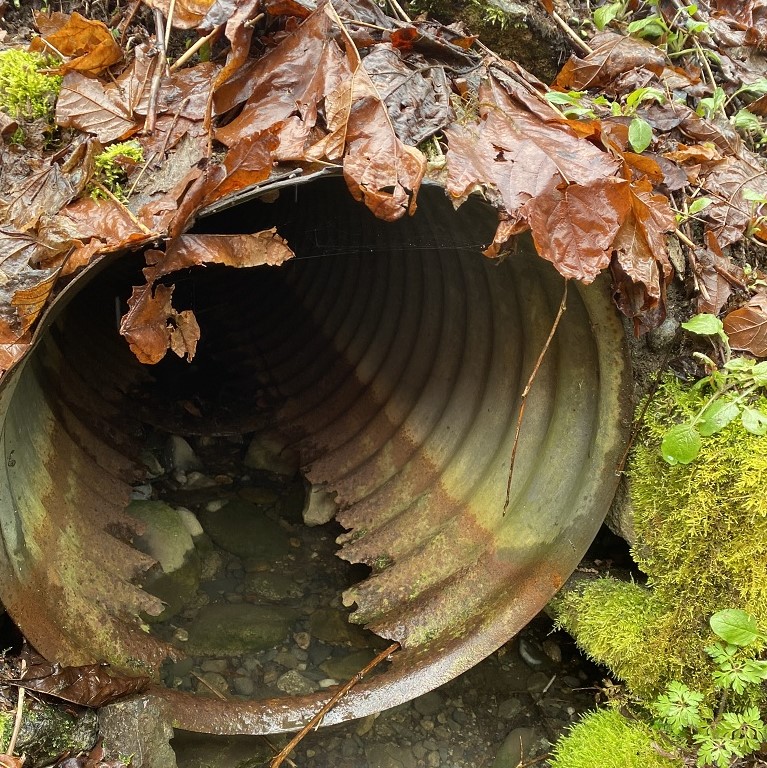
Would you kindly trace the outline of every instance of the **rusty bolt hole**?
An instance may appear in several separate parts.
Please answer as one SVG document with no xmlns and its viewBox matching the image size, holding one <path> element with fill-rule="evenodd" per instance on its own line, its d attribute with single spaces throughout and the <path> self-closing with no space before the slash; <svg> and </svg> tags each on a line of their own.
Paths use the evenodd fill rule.
<svg viewBox="0 0 767 768">
<path fill-rule="evenodd" d="M 160 604 L 140 586 L 156 564 L 130 543 L 137 524 L 126 512 L 132 489 L 146 481 L 140 458 L 152 438 L 183 435 L 203 454 L 209 447 L 223 457 L 225 445 L 240 459 L 251 436 L 269 434 L 289 445 L 312 488 L 328 491 L 337 502 L 341 560 L 366 566 L 372 572 L 339 592 L 355 623 L 403 646 L 388 667 L 357 686 L 327 717 L 326 724 L 366 715 L 409 700 L 457 676 L 506 642 L 534 616 L 574 569 L 600 526 L 615 489 L 615 473 L 630 422 L 629 379 L 622 329 L 610 302 L 607 284 L 572 288 L 567 309 L 527 402 L 508 514 L 502 512 L 519 395 L 551 327 L 562 293 L 562 280 L 523 237 L 515 253 L 499 265 L 480 256 L 496 225 L 495 213 L 477 198 L 455 211 L 437 186 L 423 189 L 416 215 L 391 225 L 379 221 L 351 199 L 337 177 L 281 190 L 276 203 L 255 201 L 199 222 L 200 232 L 249 232 L 276 226 L 298 256 L 278 269 L 228 270 L 210 267 L 176 275 L 175 306 L 194 309 L 203 331 L 198 356 L 191 365 L 171 357 L 152 369 L 139 366 L 117 332 L 117 319 L 142 268 L 140 254 L 102 262 L 100 274 L 75 281 L 51 315 L 30 358 L 0 385 L 5 471 L 0 474 L 0 597 L 17 624 L 43 654 L 69 664 L 108 659 L 121 669 L 160 672 L 178 643 L 158 628 L 146 633 L 141 625 Z M 265 733 L 296 729 L 328 696 L 324 691 L 265 699 L 207 696 L 157 687 L 178 728 L 213 733 Z M 268 475 L 255 469 L 246 484 L 237 469 L 231 486 L 267 485 Z M 165 486 L 166 500 L 178 505 L 177 489 Z"/>
</svg>

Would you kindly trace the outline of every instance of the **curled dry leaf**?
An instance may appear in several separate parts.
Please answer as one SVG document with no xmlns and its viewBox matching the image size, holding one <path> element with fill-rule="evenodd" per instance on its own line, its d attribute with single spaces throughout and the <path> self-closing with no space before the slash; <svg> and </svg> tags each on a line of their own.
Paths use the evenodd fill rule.
<svg viewBox="0 0 767 768">
<path fill-rule="evenodd" d="M 43 37 L 34 39 L 29 47 L 33 50 L 50 52 L 51 48 L 69 58 L 58 67 L 61 73 L 76 71 L 92 76 L 98 76 L 110 67 L 122 60 L 122 51 L 105 24 L 96 20 L 87 19 L 75 11 L 70 16 L 60 13 L 47 15 L 39 11 L 36 15 L 36 21 Z"/>
<path fill-rule="evenodd" d="M 723 320 L 724 330 L 729 336 L 730 345 L 735 349 L 747 351 L 757 357 L 763 358 L 767 356 L 767 294 L 759 293 L 752 297 L 748 304 L 727 314 Z"/>
<path fill-rule="evenodd" d="M 153 249 L 146 253 L 147 267 L 144 271 L 146 284 L 134 288 L 128 303 L 129 310 L 122 320 L 120 331 L 127 339 L 131 349 L 142 364 L 155 364 L 164 357 L 168 349 L 191 360 L 194 356 L 201 332 L 192 312 L 188 310 L 179 312 L 171 306 L 173 287 L 156 283 L 160 278 L 184 268 L 205 264 L 220 264 L 233 267 L 278 266 L 293 257 L 293 253 L 282 238 L 272 229 L 248 235 L 182 235 L 169 243 L 166 253 Z"/>
<path fill-rule="evenodd" d="M 172 22 L 173 26 L 182 29 L 189 29 L 197 27 L 202 21 L 210 8 L 214 4 L 214 0 L 176 0 Z M 143 0 L 144 4 L 151 8 L 156 8 L 160 10 L 165 18 L 167 19 L 170 9 L 171 0 Z"/>
</svg>

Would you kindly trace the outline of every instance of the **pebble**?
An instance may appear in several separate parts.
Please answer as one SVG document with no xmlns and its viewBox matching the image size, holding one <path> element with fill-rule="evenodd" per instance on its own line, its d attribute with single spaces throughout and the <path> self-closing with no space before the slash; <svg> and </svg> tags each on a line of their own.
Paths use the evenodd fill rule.
<svg viewBox="0 0 767 768">
<path fill-rule="evenodd" d="M 221 659 L 209 659 L 202 662 L 200 666 L 203 671 L 208 672 L 225 673 L 228 668 L 228 664 L 227 660 Z"/>
<path fill-rule="evenodd" d="M 206 672 L 200 677 L 208 686 L 202 685 L 198 688 L 198 692 L 205 693 L 207 686 L 220 692 L 225 693 L 229 691 L 229 684 L 224 676 L 215 672 Z"/>
<path fill-rule="evenodd" d="M 325 689 L 339 685 L 339 681 L 332 678 L 324 678 L 318 681 L 320 688 Z"/>
<path fill-rule="evenodd" d="M 313 682 L 304 677 L 298 672 L 293 669 L 277 677 L 275 685 L 278 689 L 291 696 L 295 696 L 306 695 L 315 692 L 316 688 Z"/>
<path fill-rule="evenodd" d="M 226 500 L 217 499 L 209 502 L 205 505 L 206 511 L 211 512 L 217 512 L 225 506 L 227 502 Z"/>
<path fill-rule="evenodd" d="M 239 676 L 234 678 L 233 683 L 235 693 L 244 696 L 252 696 L 255 689 L 255 685 L 253 681 L 250 677 Z"/>
<path fill-rule="evenodd" d="M 307 632 L 298 632 L 293 635 L 294 640 L 299 649 L 306 651 L 309 647 L 311 643 L 311 635 Z"/>
</svg>

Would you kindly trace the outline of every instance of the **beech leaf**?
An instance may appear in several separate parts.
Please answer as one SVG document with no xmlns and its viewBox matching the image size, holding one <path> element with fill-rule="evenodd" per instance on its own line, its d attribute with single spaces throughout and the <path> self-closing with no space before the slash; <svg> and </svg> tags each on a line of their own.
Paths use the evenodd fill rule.
<svg viewBox="0 0 767 768">
<path fill-rule="evenodd" d="M 756 294 L 746 306 L 732 311 L 725 316 L 723 324 L 724 332 L 728 335 L 730 344 L 732 348 L 749 352 L 757 357 L 767 357 L 767 294 Z"/>
</svg>

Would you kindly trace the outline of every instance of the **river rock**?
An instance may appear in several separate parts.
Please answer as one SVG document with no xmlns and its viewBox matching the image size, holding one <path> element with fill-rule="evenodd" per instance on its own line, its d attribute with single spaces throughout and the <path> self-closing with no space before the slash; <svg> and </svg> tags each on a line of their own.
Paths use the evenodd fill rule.
<svg viewBox="0 0 767 768">
<path fill-rule="evenodd" d="M 547 750 L 549 744 L 544 735 L 535 728 L 527 727 L 520 727 L 511 731 L 502 744 L 491 768 L 516 768 L 525 761 L 531 758 L 536 757 Z"/>
<path fill-rule="evenodd" d="M 317 485 L 313 485 L 307 495 L 303 512 L 303 521 L 308 526 L 317 526 L 326 524 L 335 517 L 337 510 L 336 504 L 332 495 L 321 486 Z"/>
<path fill-rule="evenodd" d="M 404 747 L 393 744 L 378 743 L 369 745 L 365 749 L 365 755 L 367 759 L 368 768 L 416 768 L 417 763 L 411 750 Z"/>
<path fill-rule="evenodd" d="M 177 614 L 196 592 L 200 581 L 200 560 L 186 520 L 178 510 L 160 501 L 133 501 L 126 510 L 129 515 L 144 523 L 144 533 L 134 538 L 134 547 L 152 557 L 160 564 L 160 571 L 148 574 L 144 587 L 165 602 L 167 608 L 158 616 L 151 620 L 165 620 Z"/>
<path fill-rule="evenodd" d="M 183 438 L 179 436 L 171 436 L 166 443 L 165 448 L 165 456 L 166 464 L 169 470 L 185 472 L 204 469 L 202 463 L 195 453 L 190 444 Z"/>
<path fill-rule="evenodd" d="M 279 524 L 267 516 L 256 505 L 237 499 L 229 502 L 217 512 L 201 511 L 199 517 L 203 529 L 218 546 L 230 553 L 245 559 L 258 559 L 271 563 L 287 554 L 290 548 L 288 535 Z"/>
<path fill-rule="evenodd" d="M 347 613 L 333 609 L 319 609 L 312 614 L 310 620 L 310 632 L 313 637 L 331 645 L 349 645 L 359 648 L 367 648 L 370 644 L 368 637 L 361 627 L 349 623 Z"/>
<path fill-rule="evenodd" d="M 339 680 L 346 681 L 350 679 L 366 666 L 375 656 L 374 652 L 367 650 L 361 650 L 345 656 L 330 658 L 320 664 L 320 669 L 330 677 Z"/>
<path fill-rule="evenodd" d="M 274 756 L 267 741 L 261 737 L 247 736 L 216 736 L 179 731 L 174 743 L 178 768 L 254 768 L 268 765 L 270 759 Z"/>
<path fill-rule="evenodd" d="M 269 433 L 259 433 L 254 436 L 249 445 L 243 463 L 247 467 L 268 471 L 283 476 L 291 477 L 297 473 L 300 464 L 300 460 L 297 452 L 287 446 L 285 441 L 277 435 Z"/>
<path fill-rule="evenodd" d="M 169 743 L 173 735 L 173 729 L 160 701 L 150 696 L 139 696 L 110 704 L 101 708 L 98 715 L 99 735 L 108 747 L 111 754 L 132 755 L 131 768 L 176 768 L 177 763 L 174 752 Z"/>
<path fill-rule="evenodd" d="M 188 629 L 189 633 L 188 648 L 190 653 L 202 656 L 234 656 L 271 649 L 285 639 L 289 632 L 291 623 L 297 615 L 292 609 L 279 606 L 259 606 L 243 603 L 242 604 L 211 605 L 203 607 Z"/>
<path fill-rule="evenodd" d="M 302 588 L 291 578 L 285 574 L 268 572 L 256 572 L 248 575 L 244 585 L 244 591 L 246 595 L 253 595 L 261 599 L 276 601 L 298 598 L 303 594 Z"/>
<path fill-rule="evenodd" d="M 314 692 L 318 689 L 313 682 L 304 677 L 297 670 L 289 670 L 283 674 L 276 680 L 275 685 L 278 689 L 290 696 L 308 695 Z"/>
</svg>

